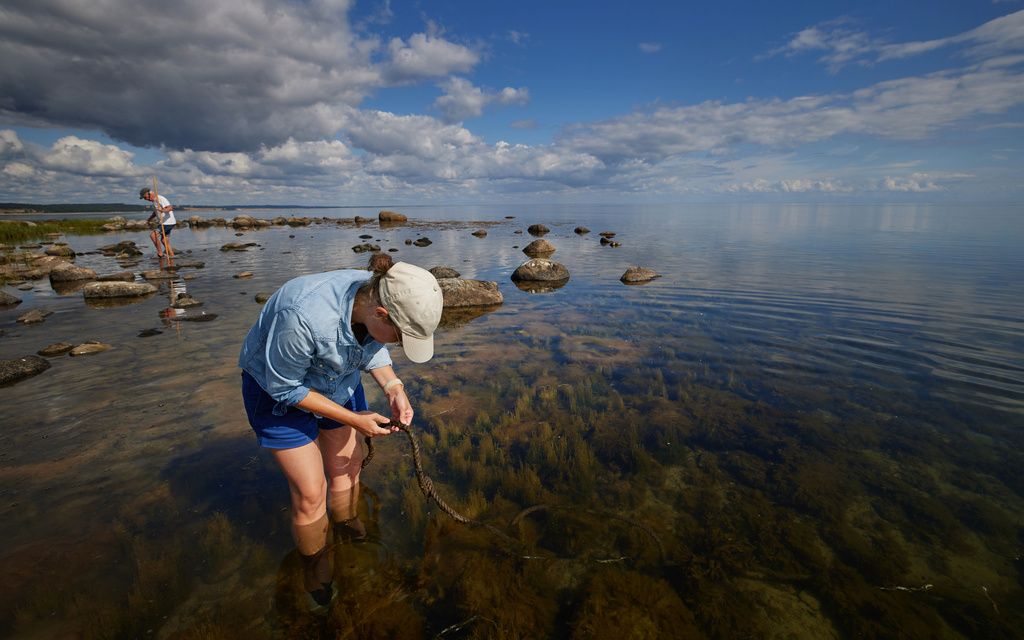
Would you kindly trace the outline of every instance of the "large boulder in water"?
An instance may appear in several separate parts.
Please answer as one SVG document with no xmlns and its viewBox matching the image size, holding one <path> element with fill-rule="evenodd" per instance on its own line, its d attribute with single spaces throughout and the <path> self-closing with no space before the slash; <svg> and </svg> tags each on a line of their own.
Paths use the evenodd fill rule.
<svg viewBox="0 0 1024 640">
<path fill-rule="evenodd" d="M 548 282 L 569 280 L 570 275 L 568 269 L 562 264 L 543 258 L 534 258 L 519 266 L 511 276 L 512 280 L 518 282 L 529 281 L 527 282 L 539 281 Z"/>
<path fill-rule="evenodd" d="M 83 290 L 83 296 L 86 298 L 102 298 L 133 297 L 149 295 L 158 291 L 157 287 L 146 282 L 106 281 L 102 282 L 94 282 L 87 284 Z"/>
<path fill-rule="evenodd" d="M 68 262 L 63 262 L 50 269 L 49 276 L 51 283 L 58 282 L 71 282 L 83 280 L 96 280 L 98 277 L 96 272 L 90 269 L 79 267 Z"/>
<path fill-rule="evenodd" d="M 503 296 L 498 290 L 498 285 L 494 282 L 474 280 L 466 280 L 458 278 L 442 278 L 437 280 L 443 293 L 443 308 L 455 308 L 479 306 L 488 306 L 499 305 L 503 303 Z"/>
</svg>

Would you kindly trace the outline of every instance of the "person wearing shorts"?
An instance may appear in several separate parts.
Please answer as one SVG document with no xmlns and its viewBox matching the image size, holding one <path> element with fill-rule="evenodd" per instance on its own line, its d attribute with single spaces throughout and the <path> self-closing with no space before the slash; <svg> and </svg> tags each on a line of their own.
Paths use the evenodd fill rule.
<svg viewBox="0 0 1024 640">
<path fill-rule="evenodd" d="M 165 255 L 169 258 L 173 258 L 174 253 L 171 247 L 169 237 L 176 224 L 176 221 L 173 210 L 167 198 L 158 195 L 152 190 L 144 187 L 140 192 L 140 199 L 152 201 L 154 210 L 146 223 L 152 222 L 155 217 L 160 216 L 159 226 L 163 226 L 151 232 L 150 237 L 156 248 L 159 258 Z"/>
<path fill-rule="evenodd" d="M 388 254 L 375 254 L 370 260 L 369 270 L 340 270 L 298 277 L 286 283 L 268 300 L 245 340 L 239 357 L 245 410 L 260 445 L 270 450 L 290 488 L 292 532 L 306 567 L 305 586 L 314 607 L 328 607 L 334 596 L 327 541 L 333 507 L 328 497 L 350 496 L 359 479 L 363 454 L 361 436 L 380 437 L 397 431 L 388 418 L 369 409 L 362 385 L 362 373 L 368 373 L 385 394 L 394 420 L 410 425 L 414 414 L 403 384 L 394 372 L 386 344 L 399 343 L 409 360 L 421 364 L 433 356 L 433 334 L 440 320 L 444 300 L 438 282 L 430 272 L 405 262 L 394 263 Z"/>
</svg>

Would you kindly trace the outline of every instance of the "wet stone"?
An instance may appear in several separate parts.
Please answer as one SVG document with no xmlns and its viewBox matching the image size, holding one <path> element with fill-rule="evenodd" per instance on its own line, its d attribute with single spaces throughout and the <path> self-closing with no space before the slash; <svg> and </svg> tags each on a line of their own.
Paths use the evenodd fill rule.
<svg viewBox="0 0 1024 640">
<path fill-rule="evenodd" d="M 461 274 L 457 271 L 448 267 L 437 266 L 429 269 L 429 272 L 439 280 L 443 278 L 458 278 Z"/>
<path fill-rule="evenodd" d="M 46 317 L 53 314 L 53 312 L 39 309 L 35 309 L 25 314 L 17 319 L 17 322 L 29 325 L 33 325 L 42 323 Z"/>
<path fill-rule="evenodd" d="M 243 251 L 247 250 L 251 246 L 255 246 L 255 243 L 226 243 L 219 249 L 222 251 Z"/>
<path fill-rule="evenodd" d="M 514 271 L 511 277 L 512 281 L 525 281 L 529 282 L 536 281 L 558 281 L 567 280 L 570 276 L 568 269 L 562 264 L 543 258 L 534 258 L 524 263 Z"/>
<path fill-rule="evenodd" d="M 503 297 L 498 289 L 498 285 L 494 282 L 475 280 L 466 280 L 458 278 L 442 278 L 437 280 L 441 287 L 443 295 L 443 304 L 444 308 L 459 307 L 486 306 L 502 305 Z"/>
<path fill-rule="evenodd" d="M 70 356 L 75 357 L 96 354 L 111 349 L 111 345 L 98 342 L 94 340 L 90 340 L 73 348 L 70 352 Z"/>
<path fill-rule="evenodd" d="M 49 276 L 51 282 L 70 282 L 84 280 L 94 280 L 98 277 L 95 271 L 85 268 L 76 266 L 67 262 L 63 262 L 53 267 L 50 271 Z"/>
<path fill-rule="evenodd" d="M 620 278 L 621 281 L 625 283 L 638 283 L 647 282 L 656 278 L 661 277 L 661 275 L 649 269 L 642 267 L 630 267 Z"/>
<path fill-rule="evenodd" d="M 179 322 L 192 322 L 199 323 L 210 322 L 214 320 L 218 317 L 218 314 L 210 314 L 202 313 L 198 315 L 188 315 L 172 318 L 172 320 Z"/>
<path fill-rule="evenodd" d="M 52 344 L 38 351 L 38 355 L 46 357 L 57 357 L 65 355 L 73 349 L 75 345 L 65 342 L 61 342 Z"/>
<path fill-rule="evenodd" d="M 107 298 L 146 296 L 159 290 L 153 285 L 146 282 L 137 282 L 112 281 L 108 282 L 97 282 L 89 283 L 83 290 L 83 296 L 86 298 Z"/>
<path fill-rule="evenodd" d="M 178 309 L 192 309 L 201 307 L 204 303 L 195 299 L 189 293 L 180 293 L 175 301 L 171 306 Z"/>
<path fill-rule="evenodd" d="M 104 275 L 98 277 L 98 282 L 110 282 L 115 281 L 134 282 L 135 276 L 133 272 L 129 271 L 125 271 L 117 273 Z"/>
<path fill-rule="evenodd" d="M 532 256 L 549 256 L 555 252 L 555 247 L 547 241 L 542 239 L 539 239 L 532 242 L 522 250 L 526 254 Z"/>
<path fill-rule="evenodd" d="M 28 355 L 0 362 L 0 385 L 12 384 L 34 376 L 50 368 L 51 364 L 44 358 L 37 355 Z"/>
<path fill-rule="evenodd" d="M 0 291 L 0 307 L 9 307 L 17 305 L 22 303 L 22 300 L 5 292 Z"/>
</svg>

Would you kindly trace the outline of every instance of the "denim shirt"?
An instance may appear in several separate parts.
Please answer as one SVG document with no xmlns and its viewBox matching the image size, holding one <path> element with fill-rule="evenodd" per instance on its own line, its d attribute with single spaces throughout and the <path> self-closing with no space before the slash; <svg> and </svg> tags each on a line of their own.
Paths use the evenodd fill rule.
<svg viewBox="0 0 1024 640">
<path fill-rule="evenodd" d="M 372 271 L 341 270 L 298 277 L 284 284 L 266 303 L 256 323 L 246 336 L 238 362 L 277 403 L 273 411 L 274 415 L 283 415 L 287 408 L 302 401 L 312 389 L 341 405 L 349 399 L 361 381 L 361 372 L 389 365 L 392 361 L 385 346 L 368 335 L 360 344 L 350 326 L 354 298 L 359 287 L 372 277 Z"/>
</svg>

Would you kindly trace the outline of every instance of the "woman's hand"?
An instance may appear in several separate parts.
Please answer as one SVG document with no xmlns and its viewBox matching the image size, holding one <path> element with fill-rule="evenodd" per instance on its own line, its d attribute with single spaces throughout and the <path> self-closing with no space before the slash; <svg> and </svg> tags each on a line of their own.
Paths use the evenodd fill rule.
<svg viewBox="0 0 1024 640">
<path fill-rule="evenodd" d="M 346 422 L 362 435 L 370 437 L 375 437 L 389 434 L 397 430 L 397 427 L 387 426 L 381 426 L 390 423 L 389 419 L 375 412 L 369 411 L 355 413 L 355 418 Z"/>
<path fill-rule="evenodd" d="M 315 414 L 352 427 L 362 435 L 370 437 L 375 437 L 389 434 L 398 429 L 388 426 L 381 426 L 390 423 L 389 419 L 373 411 L 354 412 L 336 403 L 319 393 L 311 390 L 304 399 L 294 405 Z"/>
<path fill-rule="evenodd" d="M 388 394 L 388 398 L 392 416 L 397 420 L 404 425 L 409 425 L 412 421 L 414 413 L 407 395 L 405 394 L 403 385 L 396 385 Z"/>
</svg>

